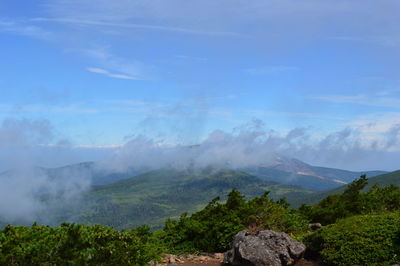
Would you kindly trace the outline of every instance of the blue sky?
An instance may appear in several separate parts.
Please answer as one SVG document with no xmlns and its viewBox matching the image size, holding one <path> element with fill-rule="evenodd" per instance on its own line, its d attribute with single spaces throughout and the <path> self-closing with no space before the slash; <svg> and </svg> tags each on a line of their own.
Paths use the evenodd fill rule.
<svg viewBox="0 0 400 266">
<path fill-rule="evenodd" d="M 199 143 L 213 130 L 230 131 L 255 119 L 263 121 L 266 129 L 284 133 L 296 128 L 307 128 L 312 138 L 319 139 L 347 128 L 353 130 L 366 150 L 392 152 L 400 151 L 400 133 L 396 131 L 400 124 L 400 38 L 399 1 L 393 0 L 374 1 L 260 0 L 249 1 L 233 0 L 210 1 L 156 0 L 152 1 L 104 0 L 49 0 L 27 1 L 1 0 L 0 8 L 0 122 L 12 119 L 45 120 L 50 122 L 54 132 L 53 144 L 65 139 L 74 146 L 103 146 L 124 144 L 129 137 L 141 134 L 173 143 Z"/>
</svg>

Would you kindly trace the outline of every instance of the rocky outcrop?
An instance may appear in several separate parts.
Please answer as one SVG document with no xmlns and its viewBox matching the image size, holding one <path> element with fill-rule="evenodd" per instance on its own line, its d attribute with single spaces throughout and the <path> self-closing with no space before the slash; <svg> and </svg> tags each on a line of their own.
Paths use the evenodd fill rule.
<svg viewBox="0 0 400 266">
<path fill-rule="evenodd" d="M 301 259 L 306 249 L 305 245 L 291 238 L 286 233 L 271 231 L 273 230 L 263 230 L 253 234 L 246 231 L 241 231 L 235 236 L 231 245 L 231 249 L 225 253 L 224 260 L 224 265 L 237 266 L 270 266 L 293 265 L 299 260 Z"/>
</svg>

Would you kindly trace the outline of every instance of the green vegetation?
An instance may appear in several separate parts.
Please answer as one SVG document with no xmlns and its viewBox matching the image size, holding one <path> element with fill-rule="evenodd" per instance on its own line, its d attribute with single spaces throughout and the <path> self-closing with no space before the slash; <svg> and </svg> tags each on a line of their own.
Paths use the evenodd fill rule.
<svg viewBox="0 0 400 266">
<path fill-rule="evenodd" d="M 365 175 L 364 175 L 346 187 L 346 190 L 341 194 L 330 195 L 314 206 L 309 206 L 305 205 L 301 206 L 300 211 L 309 218 L 313 222 L 319 222 L 325 225 L 335 223 L 338 219 L 360 214 L 378 213 L 381 212 L 394 211 L 400 209 L 400 191 L 398 187 L 394 185 L 384 187 L 380 187 L 376 184 L 367 192 L 362 192 L 362 191 L 368 183 L 368 181 Z"/>
<path fill-rule="evenodd" d="M 368 191 L 375 185 L 382 187 L 393 185 L 400 186 L 400 171 L 396 171 L 384 174 L 368 178 L 368 183 L 363 189 L 363 191 Z M 346 189 L 348 185 L 346 185 L 331 190 L 305 195 L 302 197 L 297 198 L 298 202 L 293 202 L 292 206 L 297 207 L 304 203 L 311 205 L 315 204 L 319 202 L 330 195 L 339 194 L 343 193 Z"/>
<path fill-rule="evenodd" d="M 148 261 L 158 259 L 160 254 L 160 249 L 153 245 L 149 241 L 151 234 L 148 227 L 141 227 L 134 229 L 123 231 L 116 231 L 110 228 L 98 225 L 94 226 L 88 226 L 65 223 L 58 227 L 54 228 L 46 226 L 32 225 L 32 227 L 14 226 L 9 225 L 0 231 L 0 265 L 7 265 L 15 264 L 22 265 L 87 265 L 147 265 Z"/>
<path fill-rule="evenodd" d="M 356 216 L 344 219 L 335 224 L 324 227 L 316 233 L 310 236 L 307 240 L 309 247 L 320 254 L 325 263 L 335 265 L 390 265 L 400 262 L 400 212 L 393 213 L 387 213 L 376 215 L 364 215 Z"/>
<path fill-rule="evenodd" d="M 295 173 L 276 169 L 272 168 L 262 167 L 256 167 L 252 168 L 247 168 L 243 170 L 246 172 L 252 174 L 258 177 L 263 180 L 273 182 L 284 184 L 289 184 L 298 186 L 307 189 L 317 191 L 325 190 L 337 187 L 340 184 L 329 179 L 322 179 L 315 176 L 300 174 Z"/>
<path fill-rule="evenodd" d="M 313 192 L 302 189 L 298 187 L 263 181 L 256 177 L 239 171 L 206 169 L 202 171 L 180 171 L 169 169 L 162 169 L 144 174 L 108 185 L 95 187 L 82 201 L 84 205 L 79 208 L 80 213 L 74 215 L 79 223 L 108 225 L 120 229 L 129 228 L 146 224 L 156 229 L 161 229 L 167 218 L 179 218 L 181 213 L 198 211 L 205 207 L 210 199 L 219 196 L 223 196 L 220 200 L 226 200 L 226 196 L 232 188 L 236 188 L 248 198 L 253 198 L 262 194 L 266 191 L 271 191 L 269 197 L 276 199 L 285 197 L 291 202 L 297 198 Z"/>
<path fill-rule="evenodd" d="M 172 252 L 196 252 L 201 251 L 210 252 L 223 251 L 227 250 L 232 239 L 235 234 L 244 229 L 256 230 L 264 228 L 291 233 L 301 233 L 307 231 L 307 220 L 296 212 L 288 209 L 288 203 L 284 200 L 280 200 L 276 202 L 268 198 L 268 192 L 265 192 L 262 196 L 246 201 L 239 191 L 234 189 L 229 194 L 226 203 L 222 203 L 218 202 L 219 198 L 212 200 L 204 209 L 189 216 L 185 212 L 178 221 L 172 220 L 167 220 L 164 231 L 158 233 Z"/>
<path fill-rule="evenodd" d="M 167 219 L 164 228 L 151 233 L 149 226 L 143 226 L 133 229 L 118 231 L 109 227 L 97 225 L 91 226 L 65 223 L 55 228 L 35 224 L 29 227 L 7 225 L 0 232 L 0 265 L 21 264 L 37 265 L 66 264 L 122 264 L 145 265 L 150 261 L 159 259 L 162 253 L 222 252 L 228 249 L 234 235 L 244 229 L 254 232 L 266 228 L 287 233 L 298 240 L 305 242 L 313 254 L 329 265 L 387 265 L 400 262 L 400 189 L 395 184 L 380 187 L 376 184 L 367 184 L 375 180 L 385 183 L 386 177 L 393 181 L 399 176 L 397 172 L 368 180 L 364 175 L 344 188 L 342 193 L 328 196 L 313 206 L 304 205 L 299 209 L 291 209 L 289 203 L 283 198 L 277 200 L 277 195 L 292 195 L 298 193 L 308 193 L 295 187 L 279 185 L 262 181 L 253 176 L 241 172 L 229 171 L 198 173 L 172 171 L 170 172 L 155 172 L 118 182 L 111 185 L 97 187 L 88 195 L 90 204 L 84 207 L 85 217 L 91 221 L 110 222 L 115 219 L 114 225 L 121 228 L 135 225 L 140 221 L 153 218 L 162 219 L 169 213 L 177 213 L 180 209 L 195 210 L 191 215 L 185 212 L 179 216 Z M 318 222 L 327 225 L 316 231 L 311 231 L 308 227 L 308 222 Z M 206 198 L 229 194 L 222 198 L 216 197 L 207 204 L 203 203 Z M 273 192 L 266 191 L 274 188 Z"/>
</svg>

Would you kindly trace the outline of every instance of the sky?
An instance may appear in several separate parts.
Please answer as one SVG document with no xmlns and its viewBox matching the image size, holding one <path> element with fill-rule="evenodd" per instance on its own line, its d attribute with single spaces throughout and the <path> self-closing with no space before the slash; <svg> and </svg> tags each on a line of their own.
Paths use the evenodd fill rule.
<svg viewBox="0 0 400 266">
<path fill-rule="evenodd" d="M 272 134 L 286 140 L 297 132 L 293 156 L 314 164 L 352 169 L 376 169 L 393 170 L 399 168 L 396 157 L 400 155 L 400 22 L 400 2 L 396 0 L 334 0 L 252 0 L 204 0 L 198 1 L 166 0 L 41 0 L 33 1 L 1 0 L 0 6 L 0 164 L 9 165 L 8 154 L 24 154 L 27 146 L 42 158 L 38 163 L 54 166 L 81 161 L 101 159 L 106 153 L 127 145 L 141 136 L 165 146 L 207 143 L 220 131 L 237 138 L 243 130 L 254 130 L 254 124 L 266 134 L 257 135 L 264 139 Z"/>
</svg>

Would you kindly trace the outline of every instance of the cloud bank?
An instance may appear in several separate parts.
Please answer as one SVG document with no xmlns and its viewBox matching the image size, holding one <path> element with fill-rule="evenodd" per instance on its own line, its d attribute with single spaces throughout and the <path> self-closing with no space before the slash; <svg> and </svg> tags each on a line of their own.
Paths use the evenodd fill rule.
<svg viewBox="0 0 400 266">
<path fill-rule="evenodd" d="M 256 120 L 230 132 L 215 130 L 196 145 L 170 143 L 141 135 L 133 137 L 124 145 L 101 148 L 97 147 L 84 147 L 93 151 L 106 150 L 104 160 L 98 160 L 95 172 L 105 173 L 132 172 L 132 170 L 147 170 L 171 167 L 180 169 L 209 167 L 238 169 L 253 166 L 267 166 L 275 163 L 280 156 L 293 157 L 315 165 L 322 165 L 353 170 L 395 170 L 400 153 L 400 123 L 377 131 L 376 125 L 358 125 L 325 135 L 316 135 L 311 128 L 296 128 L 284 133 L 265 128 L 263 122 Z M 93 171 L 88 171 L 84 168 L 67 168 L 52 174 L 48 170 L 38 167 L 37 157 L 44 148 L 53 150 L 53 153 L 43 152 L 41 160 L 50 163 L 58 156 L 64 157 L 65 151 L 72 149 L 66 143 L 57 142 L 52 126 L 47 120 L 9 120 L 4 121 L 0 127 L 0 161 L 3 168 L 12 169 L 0 174 L 0 222 L 22 222 L 29 223 L 36 220 L 45 223 L 54 223 L 60 216 L 64 220 L 69 220 L 68 214 L 61 213 L 64 207 L 79 203 L 79 196 L 90 187 Z"/>
<path fill-rule="evenodd" d="M 130 168 L 143 168 L 155 169 L 165 167 L 175 167 L 179 168 L 212 166 L 217 167 L 242 168 L 246 167 L 273 164 L 279 156 L 294 157 L 312 164 L 356 170 L 371 170 L 375 168 L 395 170 L 395 157 L 400 154 L 400 124 L 394 125 L 378 135 L 368 135 L 364 133 L 365 127 L 355 128 L 348 127 L 340 131 L 317 137 L 310 128 L 295 128 L 286 133 L 280 133 L 276 131 L 264 129 L 261 121 L 256 121 L 246 126 L 236 129 L 232 132 L 217 130 L 213 131 L 201 142 L 196 145 L 170 144 L 141 136 L 136 136 L 116 151 L 102 163 L 103 167 L 117 171 L 125 171 Z"/>
<path fill-rule="evenodd" d="M 61 176 L 50 176 L 43 168 L 39 168 L 36 164 L 37 160 L 36 156 L 44 156 L 45 154 L 40 154 L 41 146 L 50 144 L 54 139 L 54 134 L 53 129 L 49 121 L 45 120 L 17 120 L 9 119 L 3 121 L 0 127 L 0 161 L 3 169 L 9 169 L 7 171 L 0 173 L 0 222 L 8 222 L 29 223 L 36 220 L 41 222 L 52 223 L 55 219 L 53 210 L 61 208 L 89 187 L 90 183 L 90 177 L 81 172 L 65 173 Z M 51 156 L 44 159 L 51 160 Z"/>
</svg>

